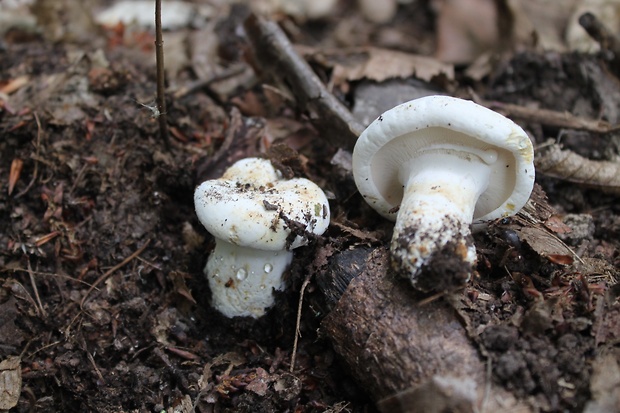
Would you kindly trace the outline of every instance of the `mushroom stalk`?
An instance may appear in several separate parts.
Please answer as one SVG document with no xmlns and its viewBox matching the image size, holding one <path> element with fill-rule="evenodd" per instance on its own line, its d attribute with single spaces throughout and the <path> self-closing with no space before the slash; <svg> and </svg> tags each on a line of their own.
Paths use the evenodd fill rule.
<svg viewBox="0 0 620 413">
<path fill-rule="evenodd" d="M 234 245 L 220 239 L 216 239 L 216 245 L 208 260 L 204 270 L 212 293 L 212 306 L 227 317 L 246 316 L 257 318 L 263 315 L 266 309 L 272 306 L 274 302 L 273 290 L 280 291 L 284 290 L 285 284 L 282 274 L 291 262 L 293 257 L 293 252 L 285 250 L 281 251 L 272 251 Z"/>
<path fill-rule="evenodd" d="M 352 158 L 353 172 L 356 185 L 367 203 L 386 218 L 397 222 L 391 246 L 394 268 L 409 277 L 414 287 L 424 291 L 446 291 L 462 286 L 471 276 L 476 260 L 476 255 L 469 226 L 474 222 L 478 227 L 489 221 L 516 214 L 526 203 L 533 188 L 535 178 L 532 143 L 523 129 L 505 117 L 473 102 L 446 96 L 428 96 L 401 104 L 383 113 L 364 130 L 356 143 Z"/>
<path fill-rule="evenodd" d="M 292 250 L 308 243 L 310 234 L 320 235 L 328 228 L 330 215 L 328 200 L 323 192 L 317 185 L 305 178 L 284 179 L 267 159 L 247 158 L 239 161 L 227 169 L 221 178 L 205 181 L 195 189 L 194 202 L 198 219 L 215 238 L 216 246 L 209 258 L 205 270 L 212 293 L 212 305 L 226 317 L 245 316 L 260 318 L 274 303 L 273 290 L 283 290 L 285 285 L 284 273 L 292 258 Z"/>
<path fill-rule="evenodd" d="M 442 290 L 461 286 L 470 279 L 476 262 L 476 252 L 470 228 L 478 198 L 488 188 L 491 170 L 488 166 L 498 160 L 495 150 L 469 150 L 465 152 L 456 148 L 442 147 L 428 150 L 400 167 L 399 178 L 405 188 L 403 197 L 398 212 L 391 244 L 392 262 L 395 269 L 408 278 L 416 288 L 425 291 L 438 288 Z"/>
</svg>

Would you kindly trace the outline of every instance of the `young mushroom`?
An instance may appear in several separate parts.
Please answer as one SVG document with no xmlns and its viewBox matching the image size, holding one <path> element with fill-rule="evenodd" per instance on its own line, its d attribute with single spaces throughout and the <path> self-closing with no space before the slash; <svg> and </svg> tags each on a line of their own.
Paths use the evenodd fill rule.
<svg viewBox="0 0 620 413">
<path fill-rule="evenodd" d="M 463 285 L 470 279 L 476 262 L 476 252 L 471 233 L 470 225 L 516 214 L 528 200 L 534 184 L 533 148 L 529 137 L 518 125 L 501 115 L 470 101 L 444 96 L 429 96 L 401 104 L 379 116 L 359 137 L 353 152 L 353 173 L 357 187 L 369 205 L 385 218 L 396 221 L 390 248 L 394 269 L 409 278 L 414 287 L 422 291 L 454 289 Z"/>
<path fill-rule="evenodd" d="M 292 250 L 307 243 L 312 234 L 320 235 L 327 229 L 330 217 L 329 205 L 326 196 L 316 184 L 304 178 L 284 179 L 267 159 L 247 158 L 237 162 L 227 169 L 221 178 L 204 182 L 197 187 L 194 196 L 196 213 L 200 221 L 215 238 L 215 248 L 209 257 L 204 270 L 211 289 L 213 307 L 227 317 L 244 316 L 260 318 L 274 302 L 273 290 L 283 290 L 285 285 L 283 275 L 293 256 Z"/>
</svg>

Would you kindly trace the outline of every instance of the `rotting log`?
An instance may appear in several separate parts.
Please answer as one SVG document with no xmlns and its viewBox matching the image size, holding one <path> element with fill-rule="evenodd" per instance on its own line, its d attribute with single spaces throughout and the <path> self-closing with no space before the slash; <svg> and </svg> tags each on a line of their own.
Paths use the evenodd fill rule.
<svg viewBox="0 0 620 413">
<path fill-rule="evenodd" d="M 490 412 L 495 411 L 528 412 L 532 411 L 526 404 L 504 389 L 492 383 L 487 366 L 470 340 L 455 311 L 446 301 L 441 299 L 419 304 L 420 298 L 408 283 L 390 270 L 388 252 L 384 248 L 344 251 L 341 256 L 333 257 L 338 264 L 328 266 L 329 270 L 318 278 L 318 285 L 329 303 L 335 304 L 321 324 L 322 332 L 331 339 L 335 349 L 349 366 L 353 375 L 364 389 L 369 392 L 382 412 Z M 336 298 L 349 279 L 351 280 L 339 299 Z"/>
</svg>

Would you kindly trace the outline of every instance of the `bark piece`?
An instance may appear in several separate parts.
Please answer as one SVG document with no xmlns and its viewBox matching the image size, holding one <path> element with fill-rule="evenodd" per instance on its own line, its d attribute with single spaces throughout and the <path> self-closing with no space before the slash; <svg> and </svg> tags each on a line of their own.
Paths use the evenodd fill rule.
<svg viewBox="0 0 620 413">
<path fill-rule="evenodd" d="M 448 411 L 469 412 L 477 411 L 482 407 L 488 411 L 498 411 L 512 408 L 516 411 L 527 412 L 531 410 L 508 392 L 489 383 L 485 366 L 476 349 L 470 341 L 453 308 L 443 300 L 436 300 L 422 305 L 418 304 L 419 298 L 405 279 L 398 278 L 389 271 L 388 251 L 380 247 L 368 255 L 365 262 L 356 267 L 365 268 L 351 283 L 329 315 L 322 322 L 322 330 L 332 340 L 335 349 L 349 365 L 354 376 L 378 403 L 379 408 L 385 412 L 433 412 Z M 501 407 L 497 400 L 502 400 Z"/>
</svg>

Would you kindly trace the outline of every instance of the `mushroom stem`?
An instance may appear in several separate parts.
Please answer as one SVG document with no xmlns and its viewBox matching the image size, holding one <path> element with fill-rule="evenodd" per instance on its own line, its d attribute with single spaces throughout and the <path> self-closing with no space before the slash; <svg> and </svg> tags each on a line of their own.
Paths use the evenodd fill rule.
<svg viewBox="0 0 620 413">
<path fill-rule="evenodd" d="M 227 317 L 248 316 L 255 318 L 261 317 L 274 302 L 273 290 L 283 291 L 285 284 L 282 275 L 292 260 L 293 253 L 287 250 L 277 251 L 270 251 L 234 245 L 220 239 L 216 239 L 216 245 L 207 262 L 204 272 L 208 280 L 212 295 L 212 306 Z"/>
<path fill-rule="evenodd" d="M 394 268 L 409 279 L 416 288 L 423 291 L 436 290 L 449 290 L 461 286 L 470 279 L 476 260 L 476 252 L 470 228 L 478 198 L 488 188 L 491 168 L 487 165 L 495 162 L 497 158 L 494 150 L 466 150 L 441 147 L 428 150 L 421 155 L 404 164 L 399 171 L 399 177 L 405 188 L 402 201 L 399 208 L 391 244 L 392 262 Z"/>
</svg>

